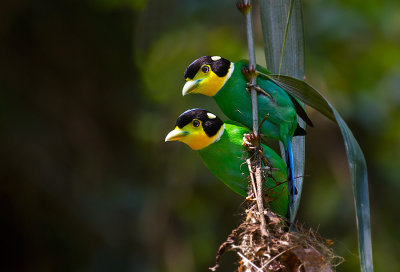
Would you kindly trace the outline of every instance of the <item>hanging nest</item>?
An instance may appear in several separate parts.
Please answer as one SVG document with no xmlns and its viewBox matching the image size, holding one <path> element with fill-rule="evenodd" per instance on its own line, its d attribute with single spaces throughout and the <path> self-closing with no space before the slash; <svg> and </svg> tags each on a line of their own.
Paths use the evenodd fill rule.
<svg viewBox="0 0 400 272">
<path fill-rule="evenodd" d="M 263 151 L 260 145 L 260 139 L 253 134 L 244 134 L 244 144 L 249 150 L 252 157 L 246 160 L 250 170 L 249 187 L 247 202 L 249 207 L 246 211 L 246 219 L 235 229 L 232 232 L 218 250 L 216 257 L 216 265 L 209 270 L 214 271 L 219 267 L 220 258 L 226 251 L 235 251 L 240 257 L 238 272 L 259 272 L 263 271 L 298 272 L 329 272 L 334 271 L 334 268 L 343 262 L 343 258 L 336 256 L 330 246 L 334 243 L 330 240 L 326 240 L 310 229 L 306 229 L 301 226 L 288 222 L 287 219 L 273 212 L 268 209 L 264 209 L 265 191 L 263 193 L 262 182 L 266 177 L 273 178 L 271 171 L 272 168 L 263 156 Z M 261 160 L 265 166 L 261 169 Z M 261 216 L 259 211 L 263 211 L 263 216 Z"/>
<path fill-rule="evenodd" d="M 253 204 L 246 210 L 247 216 L 246 220 L 233 230 L 226 240 L 220 247 L 217 253 L 216 260 L 216 265 L 209 270 L 216 271 L 219 266 L 220 259 L 223 254 L 228 251 L 235 251 L 240 257 L 238 272 L 242 272 L 279 271 L 284 272 L 288 271 L 309 272 L 328 272 L 333 271 L 336 266 L 343 262 L 343 258 L 336 256 L 330 247 L 334 243 L 330 240 L 324 239 L 311 229 L 307 230 L 302 227 L 291 224 L 290 227 L 286 219 L 266 209 L 265 214 L 267 233 L 266 237 L 261 235 L 259 217 L 256 205 Z"/>
</svg>

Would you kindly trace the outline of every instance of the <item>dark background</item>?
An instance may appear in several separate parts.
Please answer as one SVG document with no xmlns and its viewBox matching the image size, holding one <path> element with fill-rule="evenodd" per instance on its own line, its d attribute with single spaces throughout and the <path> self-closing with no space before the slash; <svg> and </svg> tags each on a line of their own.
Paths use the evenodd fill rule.
<svg viewBox="0 0 400 272">
<path fill-rule="evenodd" d="M 181 143 L 164 143 L 165 136 L 173 127 L 177 116 L 188 108 L 203 107 L 223 116 L 212 100 L 203 96 L 181 97 L 184 69 L 193 60 L 203 55 L 220 55 L 232 60 L 244 59 L 247 53 L 243 19 L 231 1 L 95 0 L 88 1 L 6 0 L 0 3 L 0 140 L 1 146 L 0 181 L 0 270 L 5 271 L 203 271 L 214 264 L 215 253 L 219 245 L 240 221 L 242 199 L 214 178 L 202 164 L 197 154 Z M 365 154 L 369 170 L 373 248 L 376 271 L 399 271 L 400 238 L 398 232 L 400 209 L 398 204 L 400 144 L 400 5 L 398 1 L 304 0 L 307 81 L 328 97 L 351 127 Z M 334 249 L 346 260 L 337 271 L 358 271 L 356 228 L 350 178 L 342 139 L 334 124 L 313 110 L 309 111 L 315 127 L 308 132 L 306 176 L 298 220 L 335 242 Z M 264 64 L 263 48 L 258 20 L 255 16 L 258 63 Z M 222 260 L 221 271 L 231 271 L 235 256 L 228 253 Z"/>
</svg>

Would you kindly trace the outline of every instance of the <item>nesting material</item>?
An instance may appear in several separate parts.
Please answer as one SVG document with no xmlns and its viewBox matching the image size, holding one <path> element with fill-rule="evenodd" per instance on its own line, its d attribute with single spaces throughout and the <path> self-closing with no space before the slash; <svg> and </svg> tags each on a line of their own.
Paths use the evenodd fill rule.
<svg viewBox="0 0 400 272">
<path fill-rule="evenodd" d="M 240 259 L 237 272 L 283 271 L 316 272 L 330 272 L 344 260 L 335 255 L 330 247 L 333 243 L 329 240 L 324 239 L 315 232 L 309 229 L 307 230 L 300 226 L 293 225 L 289 226 L 285 219 L 267 209 L 265 212 L 265 216 L 267 224 L 267 236 L 261 236 L 259 217 L 256 206 L 253 204 L 250 208 L 246 210 L 247 216 L 246 220 L 233 230 L 226 240 L 220 247 L 217 253 L 216 260 L 216 265 L 209 270 L 216 271 L 219 266 L 220 259 L 223 254 L 228 251 L 233 251 L 237 253 Z"/>
<path fill-rule="evenodd" d="M 246 200 L 249 208 L 245 212 L 246 218 L 237 228 L 233 230 L 226 240 L 219 248 L 216 257 L 216 265 L 209 270 L 216 271 L 219 266 L 220 259 L 223 254 L 228 251 L 233 251 L 237 253 L 240 259 L 237 272 L 257 272 L 266 271 L 295 272 L 332 272 L 336 266 L 343 262 L 343 258 L 336 256 L 330 247 L 334 242 L 324 239 L 311 229 L 307 229 L 289 222 L 284 218 L 268 209 L 264 209 L 264 199 L 268 202 L 268 198 L 264 198 L 269 192 L 263 192 L 262 182 L 267 177 L 273 178 L 270 164 L 263 156 L 263 151 L 260 145 L 260 138 L 252 134 L 244 134 L 244 144 L 249 150 L 251 157 L 246 160 L 249 167 L 250 176 L 248 196 Z M 262 160 L 264 167 L 261 167 Z"/>
</svg>

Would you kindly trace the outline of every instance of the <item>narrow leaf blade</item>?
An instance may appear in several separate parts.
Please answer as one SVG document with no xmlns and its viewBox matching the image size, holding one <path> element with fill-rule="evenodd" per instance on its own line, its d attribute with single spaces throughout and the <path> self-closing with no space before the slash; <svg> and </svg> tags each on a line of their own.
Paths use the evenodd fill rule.
<svg viewBox="0 0 400 272">
<path fill-rule="evenodd" d="M 301 0 L 263 0 L 259 1 L 262 30 L 265 47 L 265 56 L 268 69 L 274 73 L 281 73 L 301 79 L 304 75 L 304 38 L 303 21 Z M 290 209 L 290 219 L 293 223 L 300 203 L 303 180 L 305 163 L 305 136 L 293 137 L 292 143 L 295 174 L 295 185 L 297 192 L 294 198 L 294 205 Z M 302 119 L 298 118 L 298 122 L 303 129 L 307 128 Z M 282 157 L 286 157 L 282 143 L 281 148 Z"/>
<path fill-rule="evenodd" d="M 352 178 L 352 184 L 355 204 L 357 228 L 358 228 L 358 237 L 361 271 L 366 272 L 373 272 L 372 253 L 372 248 L 370 224 L 370 219 L 369 196 L 368 187 L 367 168 L 364 155 L 358 143 L 354 137 L 350 129 L 336 110 L 320 93 L 305 82 L 297 79 L 286 76 L 274 75 L 262 75 L 271 79 L 290 94 L 296 97 L 303 102 L 317 110 L 333 121 L 338 124 L 344 140 L 350 171 Z"/>
<path fill-rule="evenodd" d="M 310 106 L 317 110 L 328 118 L 335 122 L 336 122 L 333 111 L 329 103 L 321 94 L 308 84 L 306 82 L 292 77 L 274 74 L 270 75 L 262 74 L 266 77 L 274 81 L 278 85 L 289 93 L 305 103 Z"/>
</svg>

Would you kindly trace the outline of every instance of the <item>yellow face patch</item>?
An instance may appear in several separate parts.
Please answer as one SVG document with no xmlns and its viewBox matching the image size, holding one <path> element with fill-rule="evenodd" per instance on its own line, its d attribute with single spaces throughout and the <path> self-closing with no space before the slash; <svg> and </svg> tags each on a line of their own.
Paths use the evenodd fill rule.
<svg viewBox="0 0 400 272">
<path fill-rule="evenodd" d="M 229 71 L 226 76 L 220 77 L 212 71 L 210 65 L 203 65 L 199 70 L 193 79 L 187 79 L 187 86 L 191 85 L 190 90 L 184 93 L 196 93 L 201 94 L 212 97 L 217 94 L 219 90 L 223 87 L 226 81 L 232 73 L 233 69 L 232 63 Z"/>
<path fill-rule="evenodd" d="M 178 140 L 188 145 L 191 149 L 195 150 L 199 150 L 204 148 L 216 141 L 220 139 L 224 129 L 223 125 L 220 130 L 215 136 L 210 137 L 204 132 L 201 120 L 195 119 L 181 129 L 177 125 L 174 130 L 169 133 L 165 141 L 174 141 Z M 174 136 L 179 134 L 179 137 Z"/>
</svg>

